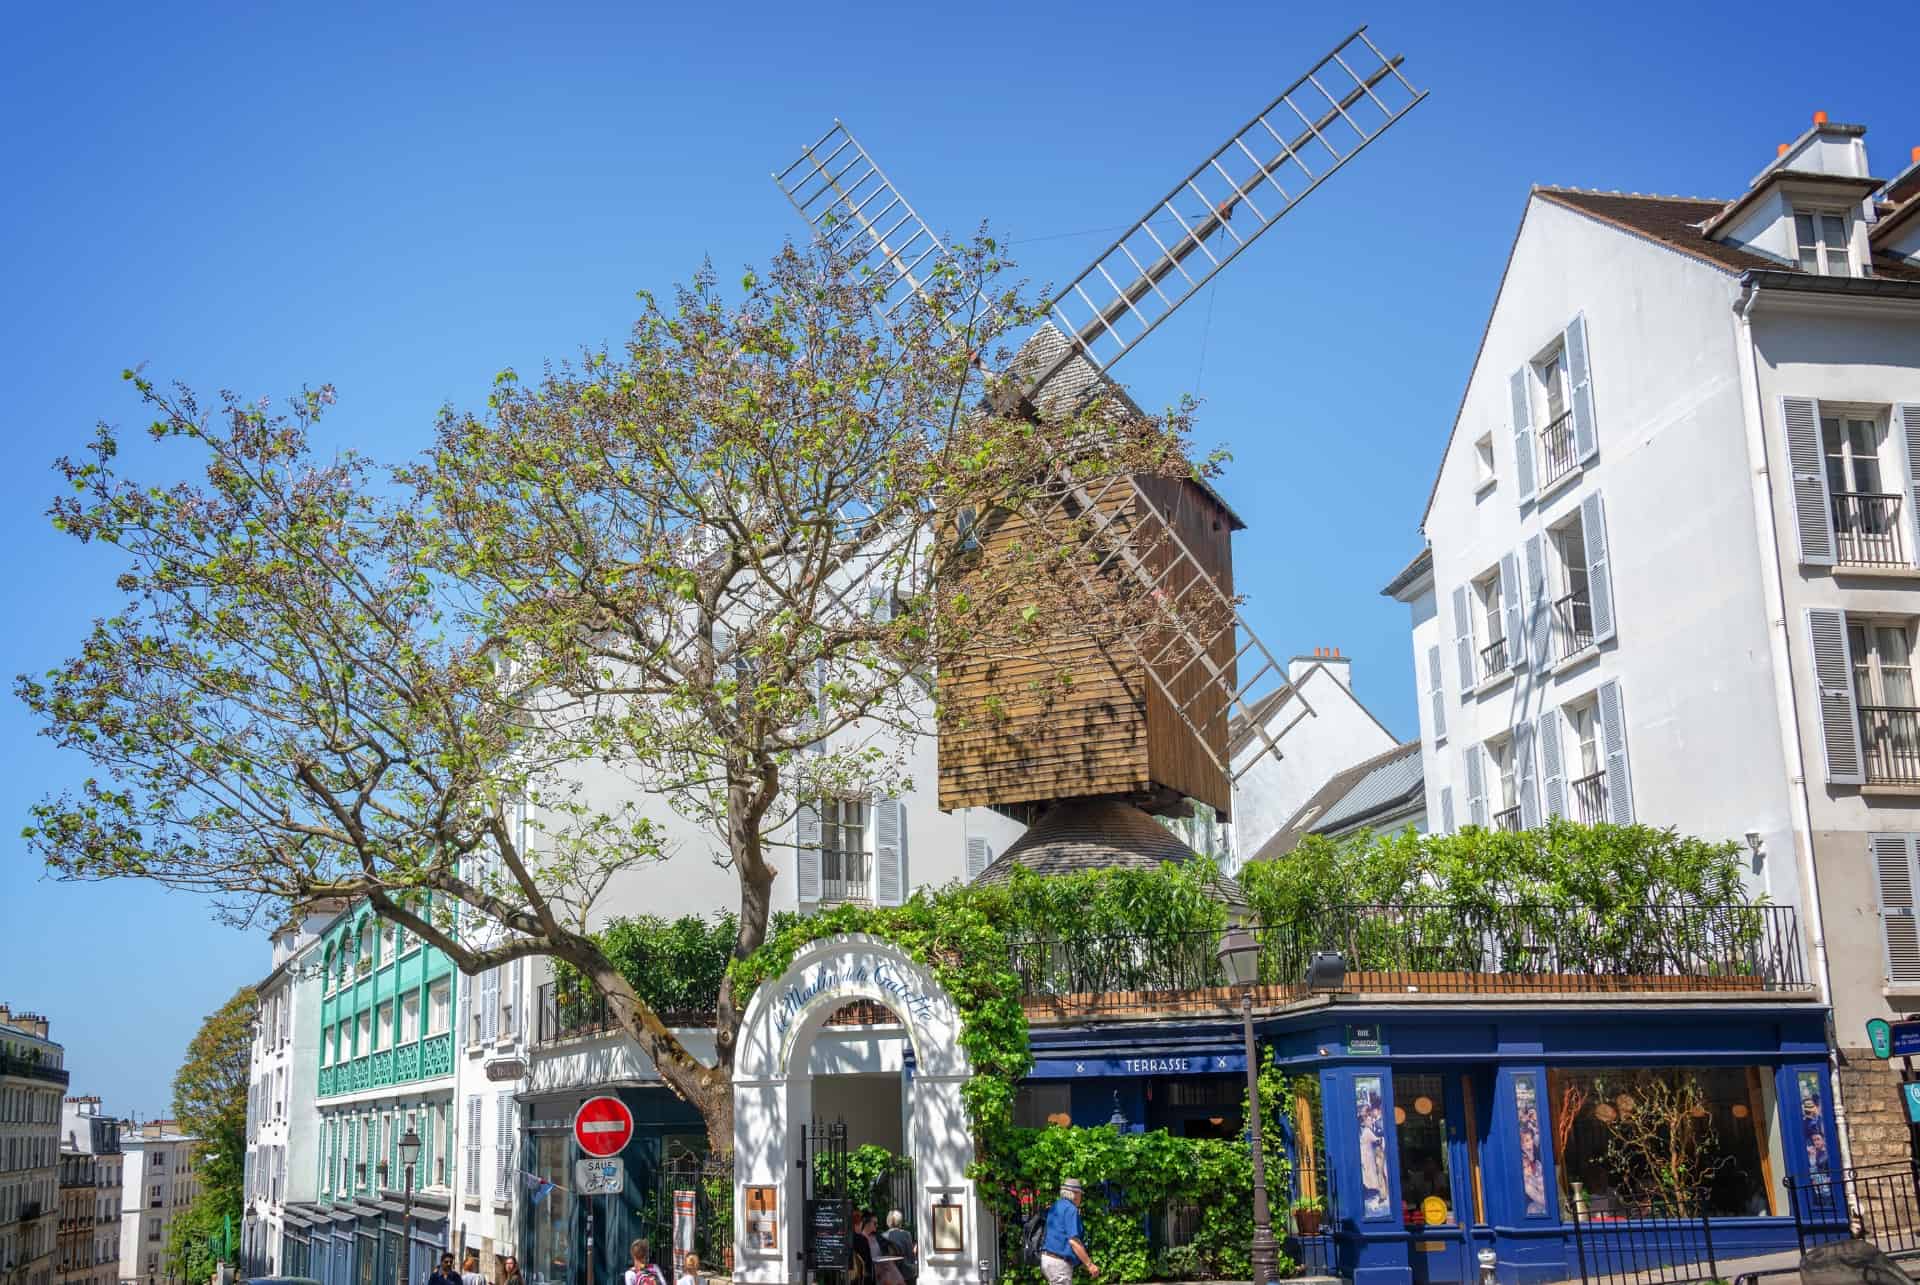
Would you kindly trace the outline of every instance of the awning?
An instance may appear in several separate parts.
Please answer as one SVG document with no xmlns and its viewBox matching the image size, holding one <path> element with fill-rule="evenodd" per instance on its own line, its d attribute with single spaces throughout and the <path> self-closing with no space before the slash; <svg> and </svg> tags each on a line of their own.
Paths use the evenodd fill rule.
<svg viewBox="0 0 1920 1285">
<path fill-rule="evenodd" d="M 1246 1071 L 1246 1055 L 1242 1052 L 1182 1054 L 1155 1054 L 1037 1058 L 1027 1077 L 1036 1079 L 1102 1077 L 1126 1077 L 1225 1073 Z"/>
</svg>

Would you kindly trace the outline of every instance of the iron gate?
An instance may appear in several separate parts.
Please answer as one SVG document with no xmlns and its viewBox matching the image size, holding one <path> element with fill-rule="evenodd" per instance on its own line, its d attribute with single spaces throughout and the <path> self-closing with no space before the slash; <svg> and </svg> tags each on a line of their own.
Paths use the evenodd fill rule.
<svg viewBox="0 0 1920 1285">
<path fill-rule="evenodd" d="M 804 1183 L 803 1234 L 804 1267 L 817 1280 L 836 1284 L 846 1278 L 852 1259 L 852 1185 L 848 1161 L 847 1130 L 843 1119 L 829 1124 L 817 1118 L 802 1128 L 801 1163 Z"/>
<path fill-rule="evenodd" d="M 676 1146 L 660 1165 L 648 1222 L 655 1261 L 672 1264 L 669 1279 L 677 1278 L 684 1252 L 697 1253 L 703 1274 L 732 1274 L 734 1173 L 731 1163 L 707 1153 Z M 694 1194 L 694 1217 L 690 1244 L 676 1238 L 676 1201 L 680 1191 Z"/>
</svg>

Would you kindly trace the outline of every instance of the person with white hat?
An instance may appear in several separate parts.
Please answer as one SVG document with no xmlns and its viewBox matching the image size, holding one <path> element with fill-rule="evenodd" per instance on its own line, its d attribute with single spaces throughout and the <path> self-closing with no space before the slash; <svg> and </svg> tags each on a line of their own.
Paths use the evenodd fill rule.
<svg viewBox="0 0 1920 1285">
<path fill-rule="evenodd" d="M 1084 1266 L 1091 1278 L 1098 1278 L 1101 1270 L 1092 1260 L 1084 1244 L 1084 1228 L 1079 1208 L 1083 1195 L 1083 1183 L 1078 1179 L 1069 1178 L 1063 1181 L 1058 1198 L 1047 1215 L 1047 1225 L 1040 1266 L 1048 1285 L 1072 1285 L 1075 1261 Z"/>
</svg>

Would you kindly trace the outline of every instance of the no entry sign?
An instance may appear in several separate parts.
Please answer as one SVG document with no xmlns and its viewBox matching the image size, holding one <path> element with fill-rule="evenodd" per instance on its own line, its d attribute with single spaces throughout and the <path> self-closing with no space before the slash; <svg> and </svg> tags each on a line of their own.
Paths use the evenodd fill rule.
<svg viewBox="0 0 1920 1285">
<path fill-rule="evenodd" d="M 578 1145 L 586 1154 L 596 1157 L 611 1157 L 622 1151 L 633 1135 L 634 1125 L 630 1111 L 618 1098 L 604 1095 L 588 1099 L 577 1111 L 573 1123 L 573 1133 Z"/>
</svg>

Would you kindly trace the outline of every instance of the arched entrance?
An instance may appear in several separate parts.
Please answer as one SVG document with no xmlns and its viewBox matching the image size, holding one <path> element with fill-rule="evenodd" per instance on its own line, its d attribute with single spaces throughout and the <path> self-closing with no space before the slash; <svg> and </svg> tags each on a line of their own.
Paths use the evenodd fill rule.
<svg viewBox="0 0 1920 1285">
<path fill-rule="evenodd" d="M 961 1024 L 955 1004 L 930 973 L 891 943 L 857 934 L 823 938 L 801 949 L 784 975 L 759 987 L 745 1013 L 734 1064 L 736 1199 L 735 1234 L 737 1279 L 757 1285 L 779 1285 L 803 1279 L 803 1176 L 800 1166 L 800 1131 L 813 1115 L 813 1088 L 807 1053 L 830 1016 L 849 1001 L 868 1000 L 884 1005 L 902 1021 L 914 1056 L 906 1146 L 916 1165 L 921 1274 L 924 1285 L 968 1285 L 979 1280 L 983 1241 L 980 1209 L 966 1171 L 973 1158 L 973 1142 L 960 1091 L 972 1072 L 960 1042 Z M 773 1188 L 775 1209 L 749 1209 L 755 1188 Z M 937 1235 L 935 1207 L 942 1206 Z M 772 1244 L 762 1228 L 772 1226 Z"/>
</svg>

